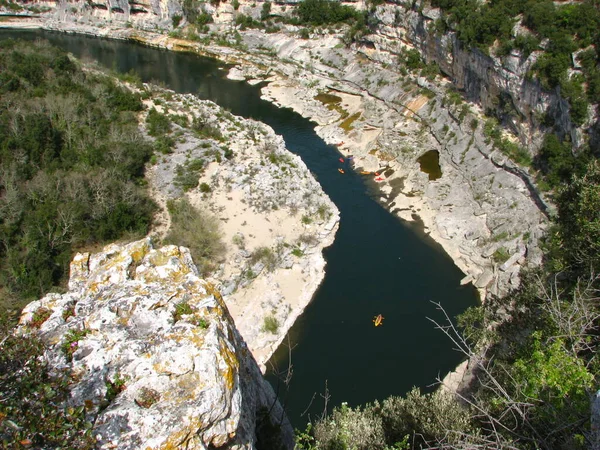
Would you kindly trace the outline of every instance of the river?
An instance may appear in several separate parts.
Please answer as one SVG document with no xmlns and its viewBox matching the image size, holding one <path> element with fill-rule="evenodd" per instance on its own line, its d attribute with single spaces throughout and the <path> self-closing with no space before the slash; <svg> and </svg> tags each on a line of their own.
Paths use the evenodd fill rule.
<svg viewBox="0 0 600 450">
<path fill-rule="evenodd" d="M 333 245 L 325 250 L 327 265 L 325 278 L 310 304 L 289 333 L 293 375 L 289 388 L 284 388 L 272 372 L 267 377 L 278 390 L 293 425 L 301 428 L 324 409 L 323 397 L 327 386 L 329 407 L 345 402 L 354 405 L 405 393 L 414 386 L 429 390 L 438 375 L 442 377 L 460 362 L 462 356 L 452 349 L 453 345 L 427 318 L 443 319 L 432 302 L 439 302 L 452 317 L 477 302 L 477 292 L 471 285 L 461 286 L 462 273 L 438 245 L 415 226 L 401 221 L 386 210 L 373 198 L 377 195 L 359 174 L 347 169 L 344 175 L 339 173 L 339 152 L 316 135 L 313 123 L 290 110 L 276 107 L 260 98 L 260 87 L 226 79 L 227 68 L 216 60 L 151 48 L 128 42 L 36 31 L 0 31 L 0 37 L 43 38 L 85 60 L 94 60 L 104 66 L 123 72 L 135 70 L 145 82 L 156 82 L 180 93 L 191 93 L 213 101 L 237 115 L 262 121 L 284 137 L 288 149 L 301 157 L 341 212 L 340 227 Z M 281 346 L 270 361 L 284 371 L 289 361 L 287 346 Z M 372 320 L 378 313 L 384 316 L 383 326 L 374 327 Z"/>
</svg>

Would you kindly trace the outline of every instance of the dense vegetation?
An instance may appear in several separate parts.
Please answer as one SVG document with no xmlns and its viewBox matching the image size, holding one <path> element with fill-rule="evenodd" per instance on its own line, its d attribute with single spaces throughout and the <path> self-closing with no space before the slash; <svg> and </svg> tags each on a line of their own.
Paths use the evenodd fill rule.
<svg viewBox="0 0 600 450">
<path fill-rule="evenodd" d="M 145 163 L 151 155 L 152 145 L 139 134 L 136 114 L 143 108 L 139 96 L 104 75 L 83 71 L 64 53 L 43 43 L 27 44 L 4 39 L 0 44 L 0 240 L 0 295 L 15 300 L 37 298 L 64 279 L 73 252 L 79 248 L 103 242 L 146 234 L 155 207 L 142 188 Z"/>
<path fill-rule="evenodd" d="M 91 426 L 86 419 L 86 412 L 84 406 L 70 406 L 67 402 L 70 396 L 69 387 L 72 378 L 69 373 L 63 372 L 49 376 L 47 363 L 43 357 L 44 346 L 40 340 L 33 336 L 14 336 L 6 317 L 0 317 L 0 391 L 2 398 L 0 405 L 0 445 L 5 449 L 48 448 L 70 448 L 83 450 L 94 448 L 95 439 L 92 435 Z M 38 327 L 43 317 L 32 324 Z"/>
<path fill-rule="evenodd" d="M 171 219 L 171 226 L 169 232 L 164 240 L 164 244 L 174 244 L 189 247 L 193 260 L 202 274 L 213 271 L 223 260 L 225 253 L 225 246 L 221 238 L 220 226 L 217 217 L 200 211 L 190 204 L 186 197 L 176 200 L 170 200 L 167 204 Z"/>
<path fill-rule="evenodd" d="M 598 50 L 600 42 L 600 10 L 597 0 L 585 0 L 581 2 L 558 4 L 550 0 L 496 0 L 488 2 L 480 2 L 476 0 L 431 0 L 432 5 L 441 8 L 444 13 L 434 27 L 441 32 L 450 29 L 455 29 L 461 42 L 468 47 L 477 47 L 487 53 L 493 47 L 498 55 L 505 55 L 515 48 L 520 50 L 525 57 L 534 51 L 543 49 L 543 53 L 538 59 L 533 68 L 535 74 L 546 88 L 560 86 L 562 95 L 571 102 L 571 118 L 575 124 L 580 125 L 586 120 L 588 103 L 596 104 L 600 102 L 600 71 L 598 64 L 600 57 Z M 573 52 L 580 51 L 575 59 L 581 66 L 581 74 L 569 76 L 567 71 L 574 66 Z M 525 27 L 517 35 L 513 37 L 513 27 L 520 19 Z"/>
</svg>

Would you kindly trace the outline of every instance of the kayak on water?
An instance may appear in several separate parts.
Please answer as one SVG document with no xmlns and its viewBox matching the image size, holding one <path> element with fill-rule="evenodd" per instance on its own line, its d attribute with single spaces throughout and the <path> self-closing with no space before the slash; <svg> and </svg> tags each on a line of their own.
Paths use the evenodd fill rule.
<svg viewBox="0 0 600 450">
<path fill-rule="evenodd" d="M 381 325 L 384 318 L 380 313 L 379 315 L 375 316 L 373 320 L 374 326 L 377 327 Z"/>
<path fill-rule="evenodd" d="M 338 167 L 338 171 L 343 174 L 345 173 L 343 169 L 339 168 Z"/>
</svg>

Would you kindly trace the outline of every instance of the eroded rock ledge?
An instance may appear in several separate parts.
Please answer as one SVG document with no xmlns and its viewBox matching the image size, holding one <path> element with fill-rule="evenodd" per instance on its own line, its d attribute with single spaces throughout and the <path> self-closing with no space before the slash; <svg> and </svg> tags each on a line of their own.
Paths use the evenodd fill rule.
<svg viewBox="0 0 600 450">
<path fill-rule="evenodd" d="M 31 332 L 27 324 L 44 309 L 51 314 L 37 331 L 48 346 L 45 356 L 54 370 L 68 370 L 72 375 L 72 403 L 85 406 L 100 448 L 136 449 L 141 448 L 177 448 L 200 449 L 220 447 L 252 449 L 256 440 L 257 412 L 265 406 L 278 420 L 283 416 L 271 388 L 262 378 L 259 368 L 238 332 L 220 295 L 211 284 L 200 278 L 188 249 L 170 245 L 156 250 L 149 238 L 125 245 L 113 244 L 96 254 L 77 254 L 72 263 L 68 293 L 51 294 L 26 306 L 21 319 L 20 332 Z M 282 438 L 286 446 L 293 447 L 290 424 L 284 422 Z M 119 392 L 114 397 L 108 393 L 111 387 Z"/>
<path fill-rule="evenodd" d="M 248 29 L 240 33 L 243 49 L 191 42 L 157 33 L 119 27 L 95 15 L 79 17 L 80 23 L 50 14 L 43 23 L 43 28 L 87 33 L 124 39 L 134 39 L 149 45 L 209 55 L 238 65 L 231 76 L 238 79 L 265 80 L 270 83 L 263 89 L 264 98 L 278 105 L 290 107 L 318 123 L 317 132 L 328 143 L 339 144 L 343 155 L 352 154 L 358 171 L 377 172 L 379 180 L 368 182 L 379 189 L 381 201 L 394 213 L 406 220 L 420 220 L 428 234 L 441 245 L 466 275 L 464 282 L 472 282 L 480 291 L 482 299 L 491 294 L 502 296 L 519 285 L 521 268 L 540 264 L 539 241 L 548 224 L 544 204 L 540 210 L 540 196 L 532 197 L 531 175 L 511 163 L 487 137 L 481 107 L 455 98 L 452 83 L 439 77 L 432 82 L 409 73 L 401 75 L 394 65 L 397 50 L 376 41 L 375 48 L 361 47 L 347 48 L 340 44 L 341 34 L 313 34 L 309 40 L 298 38 L 297 28 L 289 26 L 277 34 Z M 231 21 L 234 14 L 231 5 L 223 3 L 214 12 L 216 21 L 212 29 L 231 42 L 236 31 Z M 420 169 L 418 160 L 425 152 L 438 152 L 442 177 L 431 181 Z M 326 104 L 314 98 L 323 93 L 340 97 L 336 105 Z M 241 2 L 240 13 L 255 15 L 261 6 Z M 396 42 L 401 49 L 412 44 L 400 39 Z"/>
</svg>

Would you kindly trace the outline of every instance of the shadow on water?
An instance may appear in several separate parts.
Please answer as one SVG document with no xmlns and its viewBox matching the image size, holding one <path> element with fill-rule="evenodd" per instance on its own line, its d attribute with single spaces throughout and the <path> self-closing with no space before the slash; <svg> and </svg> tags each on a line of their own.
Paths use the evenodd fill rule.
<svg viewBox="0 0 600 450">
<path fill-rule="evenodd" d="M 0 32 L 0 37 L 43 37 L 73 53 L 76 57 L 95 60 L 104 66 L 123 72 L 133 69 L 146 81 L 156 81 L 178 92 L 190 92 L 214 101 L 234 114 L 263 121 L 284 137 L 287 147 L 302 158 L 342 213 L 340 227 L 334 244 L 325 251 L 327 273 L 312 302 L 288 334 L 292 347 L 293 376 L 288 392 L 281 392 L 294 426 L 303 428 L 310 413 L 313 417 L 323 410 L 321 394 L 327 382 L 331 407 L 345 401 L 352 405 L 405 393 L 414 386 L 425 388 L 433 383 L 438 375 L 443 376 L 460 361 L 460 355 L 453 351 L 451 343 L 426 317 L 442 319 L 431 302 L 440 302 L 451 316 L 476 303 L 477 295 L 473 286 L 459 286 L 463 275 L 436 243 L 393 216 L 374 200 L 362 177 L 340 162 L 337 149 L 324 143 L 314 132 L 314 124 L 288 109 L 282 109 L 260 99 L 260 88 L 225 79 L 225 66 L 213 60 L 190 55 L 148 48 L 130 43 L 78 36 L 36 32 Z M 288 364 L 288 349 L 283 345 L 272 358 L 273 365 L 283 368 Z M 371 320 L 378 314 L 384 315 L 383 326 L 375 328 Z M 271 374 L 267 378 L 276 386 L 278 378 Z M 315 395 L 315 400 L 305 415 L 301 416 Z M 339 166 L 346 169 L 345 175 L 338 172 Z"/>
</svg>

